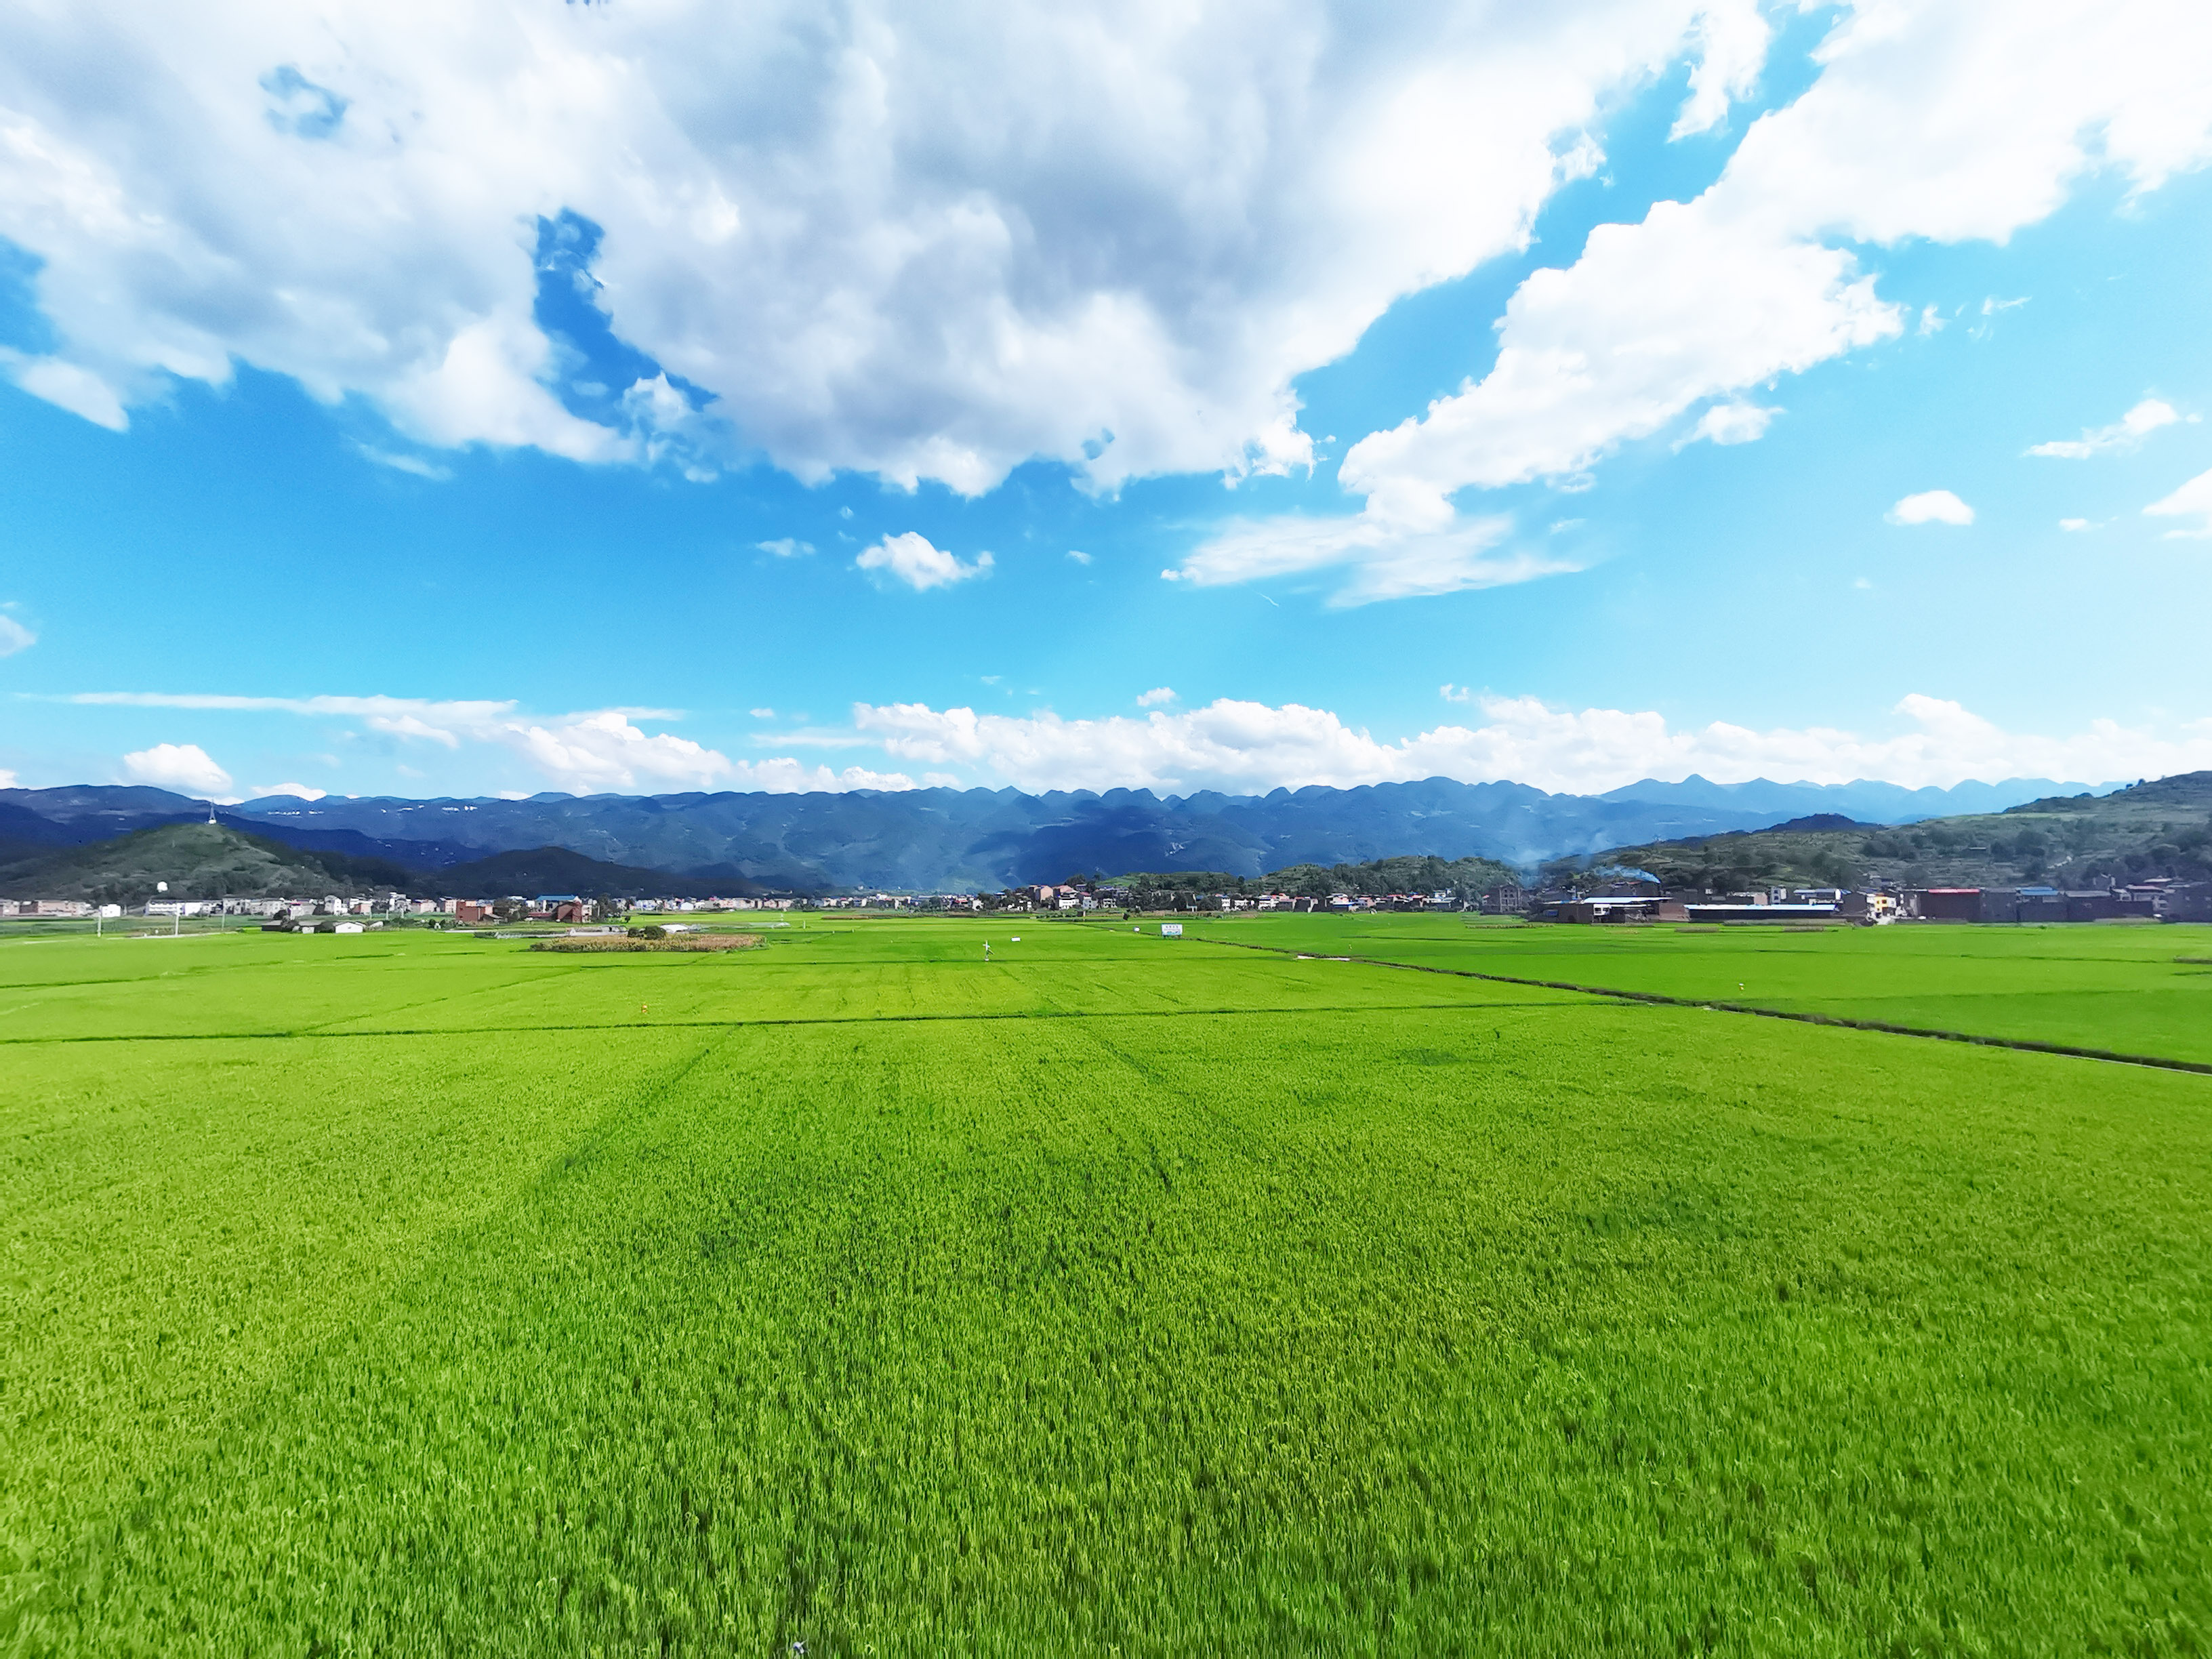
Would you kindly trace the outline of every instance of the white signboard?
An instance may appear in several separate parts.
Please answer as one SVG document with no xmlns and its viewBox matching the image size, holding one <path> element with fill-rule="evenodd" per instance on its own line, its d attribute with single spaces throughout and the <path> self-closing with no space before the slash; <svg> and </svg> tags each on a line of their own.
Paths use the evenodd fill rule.
<svg viewBox="0 0 2212 1659">
<path fill-rule="evenodd" d="M 1161 923 L 1160 927 L 1160 934 L 1164 937 L 1181 937 L 1183 933 L 1183 925 L 1179 923 Z"/>
</svg>

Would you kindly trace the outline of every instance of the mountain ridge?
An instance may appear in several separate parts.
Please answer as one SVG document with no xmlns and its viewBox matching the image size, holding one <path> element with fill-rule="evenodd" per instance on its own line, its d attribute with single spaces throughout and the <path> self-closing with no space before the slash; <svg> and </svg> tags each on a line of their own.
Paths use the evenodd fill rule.
<svg viewBox="0 0 2212 1659">
<path fill-rule="evenodd" d="M 994 889 L 1087 872 L 1214 870 L 1252 878 L 1301 863 L 1329 866 L 1389 856 L 1484 857 L 1522 867 L 1635 845 L 1744 831 L 1820 813 L 1888 823 L 1938 815 L 1952 793 L 1886 785 L 1712 784 L 1702 778 L 1626 786 L 1676 797 L 1555 794 L 1509 781 L 1473 784 L 1433 778 L 1339 788 L 1318 784 L 1240 797 L 1211 790 L 1164 797 L 1147 790 L 1025 792 L 981 787 L 777 794 L 697 791 L 655 795 L 541 793 L 526 799 L 266 797 L 214 809 L 221 823 L 315 854 L 434 872 L 501 854 L 556 848 L 632 869 L 778 890 Z M 144 786 L 88 786 L 0 790 L 0 835 L 17 842 L 88 842 L 208 814 L 207 804 Z M 2082 791 L 2080 784 L 2027 779 L 1958 786 L 1981 811 Z"/>
</svg>

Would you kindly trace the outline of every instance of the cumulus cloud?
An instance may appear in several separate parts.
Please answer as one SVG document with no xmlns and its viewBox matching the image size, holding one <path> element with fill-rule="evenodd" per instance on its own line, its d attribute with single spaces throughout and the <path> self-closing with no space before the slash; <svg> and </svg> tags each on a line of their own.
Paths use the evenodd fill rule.
<svg viewBox="0 0 2212 1659">
<path fill-rule="evenodd" d="M 221 384 L 238 361 L 295 377 L 318 398 L 366 398 L 420 442 L 529 444 L 583 460 L 642 459 L 655 451 L 656 376 L 629 388 L 614 426 L 574 415 L 551 387 L 563 372 L 534 319 L 532 223 L 569 211 L 601 227 L 592 294 L 617 336 L 707 394 L 745 442 L 810 481 L 845 468 L 980 492 L 1032 454 L 1059 458 L 1102 489 L 1151 471 L 1280 471 L 1311 462 L 1291 382 L 1347 351 L 1394 300 L 1521 246 L 1543 201 L 1597 161 L 1585 131 L 1619 94 L 1680 58 L 1696 60 L 1683 130 L 1714 124 L 1755 75 L 1765 30 L 1747 0 L 1587 0 L 1551 8 L 1371 8 L 1247 0 L 1204 10 L 1034 4 L 817 8 L 787 0 L 734 12 L 693 0 L 632 8 L 250 5 L 189 21 L 114 0 L 91 0 L 18 18 L 0 78 L 0 231 L 44 261 L 37 289 L 58 349 L 11 372 L 38 393 L 112 427 L 172 376 Z"/>
<path fill-rule="evenodd" d="M 124 769 L 133 781 L 204 797 L 226 796 L 233 783 L 230 775 L 198 745 L 164 743 L 123 756 Z"/>
<path fill-rule="evenodd" d="M 1847 243 L 1888 245 L 1912 239 L 2002 241 L 2057 210 L 2076 181 L 2101 169 L 2120 175 L 2140 194 L 2212 155 L 2212 83 L 2200 71 L 2212 42 L 2212 15 L 2185 0 L 2148 0 L 2104 8 L 1982 0 L 1916 4 L 1906 1 L 1852 9 L 1819 50 L 1820 76 L 1803 96 L 1755 121 L 1717 182 L 1692 203 L 1658 203 L 1640 224 L 1600 225 L 1572 267 L 1534 273 L 1509 301 L 1494 368 L 1412 421 L 1364 438 L 1347 453 L 1340 474 L 1346 488 L 1390 505 L 1394 517 L 1435 521 L 1454 490 L 1576 477 L 1620 443 L 1654 434 L 1698 403 L 1811 367 L 1902 332 L 1902 311 L 1881 299 Z"/>
<path fill-rule="evenodd" d="M 883 540 L 864 550 L 855 561 L 856 568 L 902 581 L 917 591 L 947 586 L 986 574 L 994 563 L 990 552 L 981 552 L 973 562 L 964 563 L 951 553 L 937 548 L 919 532 L 909 532 L 886 536 Z"/>
<path fill-rule="evenodd" d="M 0 658 L 13 655 L 36 644 L 38 636 L 33 630 L 3 611 L 0 611 Z"/>
<path fill-rule="evenodd" d="M 1425 415 L 1361 440 L 1346 455 L 1340 473 L 1346 487 L 1383 503 L 1395 517 L 1434 521 L 1453 492 L 1469 485 L 1494 488 L 1583 472 L 1624 440 L 1655 434 L 1703 399 L 1811 365 L 1899 331 L 1897 309 L 1879 301 L 1850 252 L 1777 234 L 1765 221 L 1727 214 L 1726 199 L 1711 192 L 1696 204 L 1656 203 L 1640 225 L 1602 225 L 1594 229 L 1576 266 L 1535 272 L 1509 301 L 1496 365 L 1481 382 L 1432 404 Z"/>
<path fill-rule="evenodd" d="M 1176 701 L 1176 695 L 1171 688 L 1161 686 L 1148 690 L 1139 695 L 1136 700 L 1138 706 L 1149 708 L 1166 706 Z"/>
<path fill-rule="evenodd" d="M 1479 697 L 1481 725 L 1444 725 L 1396 742 L 1380 740 L 1321 708 L 1223 700 L 1180 714 L 1072 720 L 1048 713 L 1017 718 L 918 704 L 855 705 L 854 724 L 896 757 L 933 766 L 965 765 L 1031 791 L 1128 787 L 1179 793 L 1203 787 L 1249 793 L 1316 784 L 1345 787 L 1443 775 L 1468 781 L 1511 780 L 1559 792 L 1600 792 L 1648 776 L 1677 779 L 1696 773 L 1720 782 L 1760 777 L 1823 783 L 1880 778 L 1913 787 L 2028 775 L 2095 780 L 2159 775 L 2212 765 L 2212 721 L 2167 736 L 2100 719 L 2070 738 L 2009 733 L 1955 702 L 1915 693 L 1895 706 L 1904 729 L 1880 737 L 1829 728 L 1755 730 L 1723 722 L 1677 731 L 1657 712 L 1553 708 L 1534 698 Z"/>
<path fill-rule="evenodd" d="M 1938 489 L 1909 495 L 1900 499 L 1885 516 L 1887 522 L 1898 526 L 1915 526 L 1931 523 L 1963 526 L 1974 523 L 1974 510 L 1951 490 Z"/>
<path fill-rule="evenodd" d="M 2167 532 L 2170 538 L 2212 538 L 2212 471 L 2196 477 L 2164 498 L 2148 506 L 2144 511 L 2148 516 L 2195 518 L 2201 521 L 2197 526 Z"/>
<path fill-rule="evenodd" d="M 1771 30 L 1756 0 L 1718 0 L 1705 8 L 1697 24 L 1698 58 L 1690 75 L 1690 91 L 1669 136 L 1675 140 L 1712 130 L 1725 119 L 1731 102 L 1747 97 L 1755 88 L 1771 41 Z"/>
<path fill-rule="evenodd" d="M 2103 453 L 2133 447 L 2150 433 L 2182 419 L 2172 405 L 2158 398 L 2147 398 L 2129 410 L 2119 421 L 2101 428 L 2084 429 L 2081 438 L 2075 441 L 2056 441 L 2034 445 L 2026 452 L 2029 456 L 2081 459 Z"/>
</svg>

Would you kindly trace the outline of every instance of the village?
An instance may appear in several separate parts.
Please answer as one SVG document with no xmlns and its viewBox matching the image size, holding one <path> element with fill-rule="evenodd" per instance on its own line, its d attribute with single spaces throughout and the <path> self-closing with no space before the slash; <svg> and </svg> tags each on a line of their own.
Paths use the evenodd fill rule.
<svg viewBox="0 0 2212 1659">
<path fill-rule="evenodd" d="M 251 918 L 270 932 L 355 932 L 395 924 L 473 928 L 507 925 L 583 926 L 677 916 L 803 911 L 885 911 L 914 914 L 1207 913 L 1453 911 L 1564 925 L 1679 924 L 1770 926 L 1886 925 L 1899 922 L 2017 924 L 2212 921 L 2212 884 L 2164 878 L 2071 891 L 2050 886 L 1805 888 L 1774 887 L 1726 893 L 1669 890 L 1656 881 L 1629 877 L 1581 887 L 1531 889 L 1508 883 L 1474 894 L 1462 890 L 1316 896 L 1280 892 L 1164 891 L 1086 881 L 1016 887 L 993 893 L 875 893 L 613 899 L 566 893 L 470 898 L 413 898 L 394 890 L 378 896 L 223 897 L 157 896 L 137 906 L 55 899 L 11 900 L 0 913 L 15 919 L 78 920 Z"/>
</svg>

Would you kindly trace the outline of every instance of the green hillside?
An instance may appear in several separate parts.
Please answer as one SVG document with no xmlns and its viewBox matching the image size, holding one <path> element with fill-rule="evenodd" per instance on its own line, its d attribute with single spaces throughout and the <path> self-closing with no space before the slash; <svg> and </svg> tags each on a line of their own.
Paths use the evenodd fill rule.
<svg viewBox="0 0 2212 1659">
<path fill-rule="evenodd" d="M 1817 819 L 1759 831 L 1621 848 L 1594 858 L 1559 861 L 1544 868 L 1553 880 L 1595 868 L 1635 868 L 1648 872 L 1671 887 L 1729 890 L 1766 885 L 1857 886 L 1874 880 L 1913 886 L 2051 884 L 2076 887 L 2164 876 L 2194 880 L 2212 879 L 2212 772 L 2196 772 L 2142 783 L 2106 796 L 2050 797 L 1997 813 L 1931 820 L 1914 825 L 1826 827 Z"/>
<path fill-rule="evenodd" d="M 752 884 L 741 880 L 717 884 L 661 871 L 623 866 L 599 860 L 562 848 L 548 846 L 528 850 L 503 852 L 416 878 L 412 892 L 465 897 L 570 892 L 586 897 L 702 897 L 751 889 Z"/>
<path fill-rule="evenodd" d="M 167 883 L 167 896 L 197 901 L 226 897 L 274 897 L 365 894 L 372 884 L 339 876 L 321 858 L 218 824 L 189 822 L 142 830 L 104 842 L 73 847 L 0 867 L 0 898 L 52 898 L 137 905 L 158 896 L 158 884 Z"/>
<path fill-rule="evenodd" d="M 1136 895 L 1140 908 L 1172 908 L 1176 896 L 1199 894 L 1249 896 L 1278 893 L 1322 899 L 1340 892 L 1378 896 L 1392 893 L 1428 894 L 1444 890 L 1471 898 L 1499 884 L 1519 879 L 1513 867 L 1494 860 L 1473 857 L 1449 860 L 1429 855 L 1405 855 L 1326 866 L 1310 863 L 1294 865 L 1259 877 L 1244 878 L 1220 872 L 1145 872 L 1126 874 L 1114 879 Z"/>
</svg>

